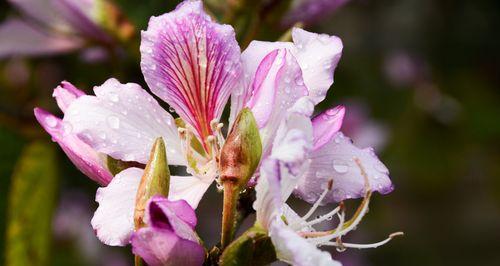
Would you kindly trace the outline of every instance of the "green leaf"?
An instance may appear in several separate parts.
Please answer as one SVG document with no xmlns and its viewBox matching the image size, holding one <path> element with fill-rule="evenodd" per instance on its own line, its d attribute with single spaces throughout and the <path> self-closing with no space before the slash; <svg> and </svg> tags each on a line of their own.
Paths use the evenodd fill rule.
<svg viewBox="0 0 500 266">
<path fill-rule="evenodd" d="M 56 160 L 53 145 L 47 143 L 35 142 L 26 147 L 21 156 L 15 168 L 12 178 L 12 183 L 9 197 L 8 210 L 7 233 L 5 246 L 6 250 L 6 265 L 49 265 L 48 261 L 51 242 L 51 221 L 55 204 L 55 199 L 57 188 L 58 172 L 55 164 Z"/>
<path fill-rule="evenodd" d="M 259 226 L 254 225 L 228 246 L 224 251 L 219 262 L 220 266 L 243 266 L 266 265 L 275 261 L 276 261 L 276 255 L 274 247 L 265 230 Z"/>
</svg>

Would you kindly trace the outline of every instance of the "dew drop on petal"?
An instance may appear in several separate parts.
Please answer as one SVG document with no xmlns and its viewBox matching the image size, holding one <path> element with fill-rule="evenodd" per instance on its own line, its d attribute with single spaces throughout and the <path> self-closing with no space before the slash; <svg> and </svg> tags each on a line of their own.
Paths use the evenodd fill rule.
<svg viewBox="0 0 500 266">
<path fill-rule="evenodd" d="M 333 167 L 336 172 L 342 174 L 346 173 L 348 170 L 348 165 L 345 161 L 337 159 L 335 160 L 333 160 Z"/>
</svg>

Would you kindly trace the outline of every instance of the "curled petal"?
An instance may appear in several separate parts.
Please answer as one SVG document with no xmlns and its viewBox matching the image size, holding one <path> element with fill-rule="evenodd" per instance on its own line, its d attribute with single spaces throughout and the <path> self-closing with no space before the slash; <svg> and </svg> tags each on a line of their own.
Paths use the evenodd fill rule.
<svg viewBox="0 0 500 266">
<path fill-rule="evenodd" d="M 204 11 L 201 1 L 185 1 L 178 6 L 176 10 L 158 17 L 151 17 L 147 31 L 142 32 L 141 52 L 142 56 L 141 67 L 146 81 L 153 92 L 173 107 L 183 120 L 192 125 L 196 129 L 198 136 L 204 139 L 212 133 L 210 122 L 214 119 L 219 119 L 225 104 L 231 92 L 237 85 L 241 73 L 240 50 L 235 38 L 235 34 L 232 26 L 216 24 Z"/>
<path fill-rule="evenodd" d="M 285 49 L 280 49 L 273 63 L 281 67 L 272 75 L 265 78 L 264 85 L 260 89 L 259 94 L 268 95 L 274 94 L 274 101 L 266 105 L 259 104 L 252 107 L 252 113 L 258 113 L 262 111 L 258 109 L 263 109 L 270 115 L 266 118 L 267 122 L 259 129 L 263 147 L 263 157 L 269 154 L 277 130 L 283 120 L 287 117 L 288 109 L 292 107 L 300 98 L 308 94 L 307 89 L 302 78 L 302 73 L 298 64 L 294 56 Z M 255 80 L 260 80 L 257 76 L 257 72 Z"/>
<path fill-rule="evenodd" d="M 54 89 L 52 97 L 53 96 L 56 100 L 57 104 L 61 110 L 61 111 L 65 112 L 66 110 L 73 101 L 81 96 L 85 95 L 85 93 L 77 88 L 72 84 L 70 82 L 64 81 L 59 85 L 59 86 Z"/>
<path fill-rule="evenodd" d="M 102 185 L 107 185 L 113 178 L 113 177 L 96 151 L 73 134 L 68 134 L 65 129 L 63 122 L 58 118 L 40 108 L 35 108 L 34 113 L 37 120 L 42 126 L 51 136 L 54 141 L 57 142 L 68 157 L 81 172 L 93 180 Z"/>
<path fill-rule="evenodd" d="M 293 41 L 296 48 L 295 56 L 296 56 L 302 70 L 305 84 L 309 90 L 309 95 L 314 98 L 315 102 L 318 103 L 324 99 L 328 90 L 333 83 L 333 75 L 341 56 L 343 47 L 342 41 L 338 37 L 321 34 L 311 33 L 299 28 L 294 28 L 292 32 Z"/>
<path fill-rule="evenodd" d="M 324 145 L 330 140 L 331 140 L 333 135 L 337 133 L 340 129 L 342 125 L 343 120 L 345 113 L 345 107 L 341 106 L 339 106 L 329 109 L 315 117 L 312 122 L 314 135 L 314 150 L 318 149 Z"/>
<path fill-rule="evenodd" d="M 156 196 L 150 199 L 146 219 L 151 226 L 165 229 L 162 225 L 169 223 L 175 222 L 184 223 L 193 229 L 197 225 L 197 220 L 196 215 L 193 208 L 184 200 L 169 200 L 160 196 Z M 171 229 L 176 226 L 169 225 L 167 228 Z"/>
<path fill-rule="evenodd" d="M 146 212 L 146 218 L 148 227 L 139 229 L 131 238 L 131 242 L 134 254 L 139 255 L 150 265 L 200 265 L 204 262 L 205 254 L 204 249 L 200 244 L 194 229 L 196 222 L 196 217 L 193 209 L 184 200 L 176 201 L 172 201 L 160 196 L 156 196 L 150 199 Z"/>
<path fill-rule="evenodd" d="M 205 258 L 205 253 L 203 248 L 199 243 L 181 238 L 173 231 L 166 229 L 153 228 L 149 227 L 139 229 L 131 238 L 132 249 L 133 253 L 140 256 L 148 265 L 155 266 L 183 265 L 192 266 L 202 265 Z"/>
<path fill-rule="evenodd" d="M 92 226 L 98 238 L 105 244 L 113 246 L 123 246 L 129 243 L 130 237 L 134 229 L 134 222 L 133 218 L 135 206 L 135 202 L 137 191 L 143 171 L 143 169 L 135 168 L 128 168 L 116 175 L 110 184 L 106 187 L 98 188 L 96 195 L 96 201 L 99 205 L 91 221 Z"/>
<path fill-rule="evenodd" d="M 167 156 L 169 164 L 184 164 L 184 160 L 181 154 L 180 141 L 173 117 L 161 107 L 156 100 L 138 85 L 133 83 L 121 84 L 115 79 L 110 79 L 102 85 L 94 88 L 95 96 L 81 96 L 73 102 L 65 114 L 64 121 L 70 124 L 72 128 L 72 132 L 98 151 L 124 161 L 136 161 L 145 164 L 148 160 L 150 151 L 155 139 L 160 136 L 164 138 L 167 148 Z"/>
<path fill-rule="evenodd" d="M 322 202 L 322 204 L 341 201 L 346 199 L 363 197 L 367 183 L 362 175 L 361 166 L 368 176 L 368 182 L 372 191 L 377 191 L 383 194 L 389 193 L 393 190 L 393 186 L 389 177 L 389 171 L 385 165 L 377 158 L 372 148 L 361 149 L 355 146 L 349 138 L 345 136 L 340 132 L 336 132 L 326 144 L 311 153 L 309 167 L 294 193 L 309 203 L 313 203 L 320 197 L 329 181 L 333 179 L 333 188 L 326 196 Z"/>
<path fill-rule="evenodd" d="M 211 184 L 213 180 L 206 181 L 194 176 L 170 176 L 170 183 L 169 200 L 184 200 L 194 209 L 196 209 L 201 199 Z"/>
</svg>

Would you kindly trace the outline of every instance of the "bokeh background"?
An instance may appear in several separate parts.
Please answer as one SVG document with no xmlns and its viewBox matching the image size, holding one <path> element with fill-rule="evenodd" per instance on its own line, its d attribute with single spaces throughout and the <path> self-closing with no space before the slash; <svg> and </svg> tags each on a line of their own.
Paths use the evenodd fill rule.
<svg viewBox="0 0 500 266">
<path fill-rule="evenodd" d="M 344 52 L 335 76 L 335 83 L 318 110 L 339 104 L 347 105 L 347 115 L 343 130 L 360 146 L 373 146 L 389 168 L 397 190 L 387 196 L 375 195 L 369 213 L 357 230 L 346 239 L 356 242 L 378 241 L 393 231 L 404 231 L 406 235 L 380 248 L 369 250 L 351 250 L 333 255 L 347 265 L 500 265 L 500 52 L 500 2 L 494 0 L 472 1 L 424 0 L 351 0 L 332 12 L 309 21 L 306 29 L 340 36 L 344 44 Z M 137 39 L 132 38 L 117 51 L 100 50 L 94 47 L 61 55 L 30 57 L 5 57 L 0 60 L 0 237 L 1 263 L 5 262 L 5 251 L 12 247 L 6 241 L 7 215 L 16 216 L 17 227 L 9 230 L 24 230 L 33 242 L 33 257 L 51 265 L 132 265 L 130 249 L 106 247 L 95 238 L 89 221 L 97 205 L 93 200 L 97 185 L 77 171 L 57 146 L 41 128 L 33 117 L 33 107 L 40 106 L 57 113 L 57 108 L 50 94 L 61 80 L 68 80 L 89 92 L 94 85 L 99 85 L 112 75 L 122 81 L 144 83 L 137 59 Z M 117 4 L 138 30 L 145 29 L 150 16 L 170 11 L 178 2 L 162 0 L 136 1 L 116 0 Z M 216 244 L 220 219 L 221 197 L 213 187 L 199 208 L 199 231 L 209 244 Z M 265 40 L 276 40 L 287 30 L 281 26 L 272 10 L 255 29 L 254 38 Z M 20 14 L 3 0 L 0 4 L 0 21 Z M 243 20 L 262 15 L 254 10 L 238 14 Z"/>
</svg>

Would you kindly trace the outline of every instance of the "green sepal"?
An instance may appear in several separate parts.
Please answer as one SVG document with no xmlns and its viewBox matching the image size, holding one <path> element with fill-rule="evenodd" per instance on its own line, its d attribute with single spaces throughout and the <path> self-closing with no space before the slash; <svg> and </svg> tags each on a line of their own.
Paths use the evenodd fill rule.
<svg viewBox="0 0 500 266">
<path fill-rule="evenodd" d="M 254 225 L 233 242 L 225 249 L 220 258 L 219 263 L 220 266 L 242 266 L 267 265 L 277 260 L 274 247 L 267 231 L 258 225 Z"/>
</svg>

